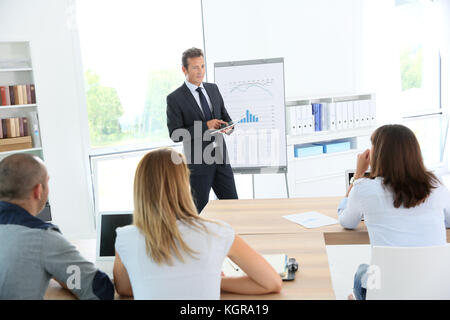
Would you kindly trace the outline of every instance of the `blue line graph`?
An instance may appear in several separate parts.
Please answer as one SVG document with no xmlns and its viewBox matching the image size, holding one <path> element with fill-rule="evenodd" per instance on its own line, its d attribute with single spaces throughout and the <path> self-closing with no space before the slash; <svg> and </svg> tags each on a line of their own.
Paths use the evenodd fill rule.
<svg viewBox="0 0 450 320">
<path fill-rule="evenodd" d="M 246 92 L 251 88 L 255 87 L 260 89 L 267 93 L 268 95 L 272 97 L 273 95 L 271 92 L 271 91 L 264 87 L 264 85 L 257 83 L 244 83 L 246 84 L 241 84 L 231 88 L 230 93 L 232 93 L 236 91 L 242 92 L 242 93 Z"/>
</svg>

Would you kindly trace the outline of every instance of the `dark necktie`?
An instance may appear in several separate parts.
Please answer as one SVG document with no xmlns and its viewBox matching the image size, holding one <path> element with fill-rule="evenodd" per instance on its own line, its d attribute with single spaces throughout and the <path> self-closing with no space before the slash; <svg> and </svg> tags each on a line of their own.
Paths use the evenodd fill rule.
<svg viewBox="0 0 450 320">
<path fill-rule="evenodd" d="M 205 116 L 206 121 L 208 121 L 212 119 L 212 115 L 207 101 L 206 98 L 203 93 L 201 87 L 199 87 L 195 90 L 199 93 L 200 101 L 204 116 Z"/>
</svg>

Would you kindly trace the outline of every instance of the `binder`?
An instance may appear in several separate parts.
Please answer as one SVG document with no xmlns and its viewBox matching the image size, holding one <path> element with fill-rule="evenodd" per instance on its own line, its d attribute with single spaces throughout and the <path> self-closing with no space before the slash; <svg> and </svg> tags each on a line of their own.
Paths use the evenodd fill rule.
<svg viewBox="0 0 450 320">
<path fill-rule="evenodd" d="M 354 122 L 354 101 L 348 101 L 347 103 L 347 107 L 348 123 L 348 127 L 349 129 L 353 129 L 355 127 Z"/>
<path fill-rule="evenodd" d="M 360 101 L 361 105 L 360 112 L 361 123 L 361 127 L 367 127 L 370 123 L 370 105 L 368 100 L 362 100 Z"/>
<path fill-rule="evenodd" d="M 289 120 L 288 124 L 289 122 L 290 133 L 291 135 L 295 135 L 298 134 L 297 131 L 297 124 L 296 119 L 297 121 L 296 108 L 298 107 L 294 106 L 296 107 L 289 107 L 289 114 L 288 112 Z"/>
<path fill-rule="evenodd" d="M 312 104 L 312 112 L 314 116 L 314 130 L 315 132 L 320 131 L 320 117 L 318 104 L 314 104 L 316 103 Z"/>
<path fill-rule="evenodd" d="M 376 126 L 376 104 L 374 99 L 371 99 L 370 102 L 370 125 L 372 126 Z"/>
<path fill-rule="evenodd" d="M 296 130 L 297 134 L 302 134 L 304 131 L 304 127 L 303 129 L 304 124 L 304 120 L 305 121 L 302 114 L 302 108 L 301 106 L 297 106 L 295 107 L 296 119 L 295 123 L 296 127 Z"/>
<path fill-rule="evenodd" d="M 312 111 L 312 107 L 309 103 L 309 105 L 306 105 L 302 106 L 302 115 L 304 127 L 302 132 L 305 133 L 310 133 L 314 132 L 314 116 Z"/>
<path fill-rule="evenodd" d="M 342 102 L 342 124 L 343 122 L 342 128 L 344 129 L 348 129 L 348 115 L 347 102 Z"/>
<path fill-rule="evenodd" d="M 361 105 L 361 101 L 357 100 L 358 101 L 354 101 L 354 127 L 357 128 L 361 127 L 361 119 L 360 115 Z"/>
<path fill-rule="evenodd" d="M 343 129 L 343 106 L 342 102 L 338 102 L 337 104 L 336 102 L 336 128 L 339 130 Z"/>
<path fill-rule="evenodd" d="M 333 131 L 336 130 L 336 103 L 332 102 L 328 103 L 328 126 L 329 130 Z"/>
<path fill-rule="evenodd" d="M 322 131 L 328 131 L 329 129 L 329 110 L 328 112 L 329 107 L 329 103 L 321 103 L 322 108 L 321 119 L 322 127 Z"/>
</svg>

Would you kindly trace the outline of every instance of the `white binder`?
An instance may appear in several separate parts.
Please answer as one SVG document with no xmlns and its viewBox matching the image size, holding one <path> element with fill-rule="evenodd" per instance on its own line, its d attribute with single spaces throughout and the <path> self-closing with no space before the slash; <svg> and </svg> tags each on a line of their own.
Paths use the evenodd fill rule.
<svg viewBox="0 0 450 320">
<path fill-rule="evenodd" d="M 303 115 L 303 106 L 296 106 L 296 112 L 297 118 L 296 122 L 297 128 L 297 134 L 299 134 L 300 135 L 305 133 L 305 128 L 304 130 L 306 120 Z"/>
<path fill-rule="evenodd" d="M 370 105 L 369 100 L 361 100 L 360 103 L 360 111 L 361 125 L 362 127 L 366 127 L 370 125 Z"/>
<path fill-rule="evenodd" d="M 355 127 L 354 122 L 354 101 L 348 101 L 347 104 L 348 127 L 349 129 L 353 129 Z"/>
<path fill-rule="evenodd" d="M 303 112 L 303 119 L 305 119 L 304 124 L 304 133 L 310 133 L 314 132 L 314 117 L 312 113 L 312 105 L 310 104 L 308 105 L 306 105 L 302 106 Z"/>
<path fill-rule="evenodd" d="M 376 126 L 376 104 L 374 99 L 371 99 L 370 102 L 370 125 L 372 126 Z"/>
<path fill-rule="evenodd" d="M 289 110 L 289 124 L 290 134 L 292 135 L 296 135 L 298 134 L 297 127 L 297 116 L 296 112 L 297 106 L 293 106 L 288 108 Z"/>
<path fill-rule="evenodd" d="M 328 119 L 329 115 L 328 111 L 329 107 L 329 103 L 323 102 L 321 104 L 322 111 L 321 114 L 322 127 L 322 131 L 328 131 L 329 129 L 329 124 L 328 126 L 329 121 Z"/>
<path fill-rule="evenodd" d="M 336 126 L 337 130 L 339 130 L 343 129 L 343 103 L 341 102 L 337 102 L 336 105 Z"/>
<path fill-rule="evenodd" d="M 348 115 L 347 102 L 342 102 L 342 115 L 343 129 L 348 129 Z"/>
<path fill-rule="evenodd" d="M 358 128 L 361 127 L 361 118 L 360 114 L 361 106 L 361 102 L 360 100 L 356 100 L 355 102 L 354 100 L 354 128 Z"/>
<path fill-rule="evenodd" d="M 329 130 L 336 130 L 336 103 L 332 102 L 330 103 L 328 103 L 328 126 Z"/>
</svg>

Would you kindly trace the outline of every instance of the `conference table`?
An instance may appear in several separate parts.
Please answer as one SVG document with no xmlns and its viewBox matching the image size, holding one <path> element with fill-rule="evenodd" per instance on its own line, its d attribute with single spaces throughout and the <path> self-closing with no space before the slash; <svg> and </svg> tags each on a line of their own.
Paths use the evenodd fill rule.
<svg viewBox="0 0 450 320">
<path fill-rule="evenodd" d="M 330 299 L 335 299 L 329 267 L 326 249 L 326 245 L 370 244 L 368 234 L 363 221 L 354 229 L 348 231 L 338 224 L 309 229 L 283 218 L 283 216 L 298 213 L 315 211 L 330 217 L 337 219 L 337 207 L 342 197 L 320 198 L 261 199 L 241 200 L 218 200 L 210 201 L 200 216 L 210 219 L 220 220 L 230 224 L 239 235 L 257 251 L 262 254 L 272 254 L 283 253 L 296 259 L 299 265 L 294 281 L 284 281 L 281 293 L 264 295 L 242 295 L 227 293 L 221 293 L 221 299 L 243 300 L 248 299 L 294 299 L 298 300 L 309 299 L 321 300 Z M 76 298 L 68 291 L 64 289 L 52 279 L 45 296 L 46 299 L 72 299 Z M 72 241 L 86 259 L 95 262 L 95 239 Z M 450 239 L 450 230 L 447 230 L 447 239 Z M 116 299 L 124 298 L 116 294 Z"/>
<path fill-rule="evenodd" d="M 287 220 L 282 216 L 291 214 L 311 211 L 315 211 L 337 219 L 336 209 L 341 198 L 301 198 L 277 199 L 225 200 L 211 200 L 202 212 L 202 217 L 221 220 L 231 225 L 237 233 L 257 251 L 263 254 L 283 253 L 296 259 L 299 265 L 295 280 L 283 282 L 282 292 L 278 294 L 258 295 L 241 295 L 226 293 L 222 293 L 221 298 L 238 300 L 249 299 L 335 299 L 329 268 L 325 245 L 346 244 L 365 244 L 369 243 L 367 232 L 363 222 L 354 230 L 346 230 L 337 224 L 313 229 L 308 229 Z M 68 290 L 64 289 L 52 279 L 45 296 L 46 299 L 71 299 L 75 298 Z M 95 262 L 95 239 L 72 241 L 86 259 Z M 116 294 L 116 298 L 123 298 Z"/>
</svg>

